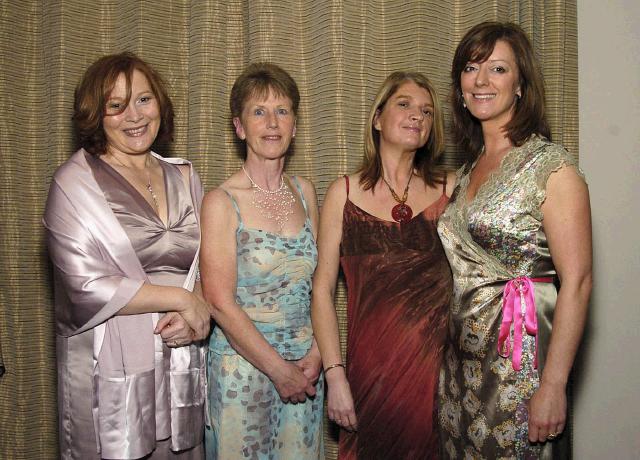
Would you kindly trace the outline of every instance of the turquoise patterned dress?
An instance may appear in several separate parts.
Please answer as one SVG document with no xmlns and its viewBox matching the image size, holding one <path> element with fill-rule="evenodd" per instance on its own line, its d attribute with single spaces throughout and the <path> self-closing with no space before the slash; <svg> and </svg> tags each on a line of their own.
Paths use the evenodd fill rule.
<svg viewBox="0 0 640 460">
<path fill-rule="evenodd" d="M 268 377 L 249 363 L 232 348 L 221 329 L 215 326 L 210 339 L 208 358 L 208 412 L 210 420 L 205 433 L 206 454 L 208 459 L 317 459 L 323 456 L 322 438 L 323 388 L 322 378 L 316 385 L 317 395 L 299 404 L 283 403 L 273 384 Z M 310 315 L 311 279 L 317 263 L 317 251 L 305 200 L 298 182 L 292 178 L 308 217 L 295 237 L 283 237 L 273 233 L 244 226 L 238 205 L 233 197 L 227 192 L 237 213 L 239 224 L 236 234 L 237 248 L 237 301 L 269 343 L 285 360 L 300 360 L 310 348 L 313 338 Z"/>
</svg>

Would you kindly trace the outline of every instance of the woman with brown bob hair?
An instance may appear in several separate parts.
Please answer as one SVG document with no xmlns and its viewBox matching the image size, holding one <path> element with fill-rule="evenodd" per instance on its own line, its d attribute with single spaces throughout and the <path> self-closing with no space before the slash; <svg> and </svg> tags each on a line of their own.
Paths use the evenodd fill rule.
<svg viewBox="0 0 640 460">
<path fill-rule="evenodd" d="M 447 204 L 454 180 L 436 166 L 444 145 L 442 108 L 434 88 L 424 75 L 416 72 L 393 72 L 382 84 L 372 105 L 364 132 L 364 163 L 358 172 L 337 180 L 329 187 L 322 210 L 319 244 L 319 263 L 314 277 L 312 315 L 315 335 L 321 352 L 328 389 L 328 416 L 341 427 L 339 458 L 344 459 L 395 458 L 437 459 L 439 448 L 435 401 L 451 288 L 451 273 L 436 231 L 437 220 Z M 346 366 L 341 357 L 337 319 L 333 301 L 340 264 L 345 274 L 347 286 L 347 343 Z"/>
<path fill-rule="evenodd" d="M 171 140 L 173 129 L 173 109 L 161 78 L 148 64 L 130 52 L 101 57 L 88 68 L 75 93 L 74 124 L 80 149 L 58 168 L 52 180 L 43 221 L 47 231 L 47 242 L 54 269 L 57 337 L 60 452 L 64 459 L 203 458 L 204 347 L 192 343 L 207 337 L 211 310 L 202 298 L 195 280 L 199 242 L 199 210 L 202 194 L 200 180 L 187 160 L 165 159 L 149 150 L 156 139 Z"/>
<path fill-rule="evenodd" d="M 563 147 L 552 143 L 546 118 L 543 81 L 529 39 L 519 26 L 509 23 L 485 22 L 470 29 L 461 40 L 452 64 L 454 135 L 469 159 L 458 174 L 456 191 L 437 228 L 453 271 L 454 287 L 448 339 L 439 391 L 440 421 L 444 453 L 450 458 L 570 458 L 566 391 L 567 381 L 584 327 L 591 286 L 591 231 L 588 189 L 575 159 Z"/>
<path fill-rule="evenodd" d="M 208 192 L 203 201 L 201 274 L 205 298 L 211 302 L 216 325 L 209 340 L 208 369 L 208 397 L 211 425 L 206 428 L 205 440 L 207 459 L 264 458 L 315 460 L 323 457 L 322 436 L 323 382 L 320 378 L 321 360 L 313 335 L 310 314 L 311 279 L 317 262 L 316 239 L 318 212 L 315 188 L 309 180 L 284 173 L 287 155 L 297 128 L 297 114 L 300 97 L 296 83 L 286 71 L 272 63 L 261 62 L 249 65 L 234 83 L 230 98 L 232 120 L 236 135 L 243 142 L 245 159 L 241 168 L 214 190 Z"/>
</svg>

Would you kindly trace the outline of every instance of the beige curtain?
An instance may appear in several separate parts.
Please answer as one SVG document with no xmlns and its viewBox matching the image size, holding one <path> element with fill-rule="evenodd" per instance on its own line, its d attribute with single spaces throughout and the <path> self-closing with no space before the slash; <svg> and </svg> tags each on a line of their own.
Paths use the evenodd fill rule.
<svg viewBox="0 0 640 460">
<path fill-rule="evenodd" d="M 419 70 L 430 76 L 442 96 L 448 94 L 450 62 L 457 42 L 469 27 L 483 20 L 510 20 L 521 24 L 529 33 L 542 62 L 548 93 L 549 116 L 556 140 L 578 153 L 576 0 L 392 0 L 285 0 L 281 1 L 255 0 L 142 0 L 5 0 L 0 5 L 0 282 L 0 361 L 8 370 L 0 379 L 0 458 L 53 458 L 57 456 L 52 296 L 50 274 L 40 221 L 51 175 L 74 149 L 70 120 L 74 88 L 87 65 L 103 54 L 125 50 L 134 51 L 157 67 L 169 83 L 178 116 L 175 143 L 157 148 L 162 154 L 183 156 L 194 161 L 208 189 L 214 187 L 240 166 L 228 112 L 228 95 L 234 79 L 249 62 L 268 59 L 285 67 L 299 83 L 302 96 L 298 135 L 287 170 L 314 180 L 321 200 L 330 181 L 357 167 L 361 157 L 363 123 L 377 87 L 389 72 L 400 69 Z M 336 458 L 335 437 L 325 432 L 327 458 Z M 345 320 L 344 288 L 340 286 L 337 303 L 343 329 Z M 457 166 L 456 152 L 449 143 L 446 163 Z"/>
</svg>

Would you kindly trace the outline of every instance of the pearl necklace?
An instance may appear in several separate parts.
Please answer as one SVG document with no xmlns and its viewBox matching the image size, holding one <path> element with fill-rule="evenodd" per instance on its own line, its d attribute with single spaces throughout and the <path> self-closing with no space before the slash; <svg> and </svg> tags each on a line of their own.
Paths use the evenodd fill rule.
<svg viewBox="0 0 640 460">
<path fill-rule="evenodd" d="M 151 184 L 150 173 L 148 167 L 148 161 L 150 157 L 148 155 L 145 161 L 145 170 L 147 178 L 146 188 L 150 195 L 153 202 L 156 213 L 159 215 L 159 204 L 157 196 L 153 189 Z M 131 166 L 127 166 L 118 159 L 115 155 L 111 154 L 111 156 L 118 164 L 127 169 L 131 169 Z M 137 178 L 139 176 L 133 176 Z"/>
<path fill-rule="evenodd" d="M 284 179 L 284 174 L 281 174 L 279 188 L 273 191 L 264 189 L 255 182 L 246 170 L 244 165 L 242 165 L 242 170 L 249 180 L 253 189 L 252 200 L 253 206 L 258 209 L 261 215 L 270 220 L 274 220 L 278 226 L 279 233 L 282 233 L 285 225 L 289 218 L 293 213 L 293 205 L 296 201 L 294 196 Z"/>
</svg>

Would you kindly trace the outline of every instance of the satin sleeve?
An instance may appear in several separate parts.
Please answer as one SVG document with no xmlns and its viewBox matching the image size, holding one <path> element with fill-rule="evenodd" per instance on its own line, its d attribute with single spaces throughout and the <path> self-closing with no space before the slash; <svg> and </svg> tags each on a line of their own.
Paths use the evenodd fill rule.
<svg viewBox="0 0 640 460">
<path fill-rule="evenodd" d="M 204 193 L 204 189 L 199 175 L 193 166 L 191 170 L 192 172 L 190 178 L 191 182 L 192 194 L 195 205 L 197 209 L 197 213 L 198 219 L 200 214 Z"/>
<path fill-rule="evenodd" d="M 127 278 L 92 233 L 86 219 L 82 219 L 82 213 L 75 208 L 55 179 L 51 185 L 44 214 L 43 223 L 47 231 L 46 237 L 49 254 L 54 267 L 57 330 L 60 335 L 67 336 L 78 334 L 95 327 L 113 316 L 130 301 L 145 281 Z M 102 212 L 99 208 L 94 212 Z"/>
</svg>

